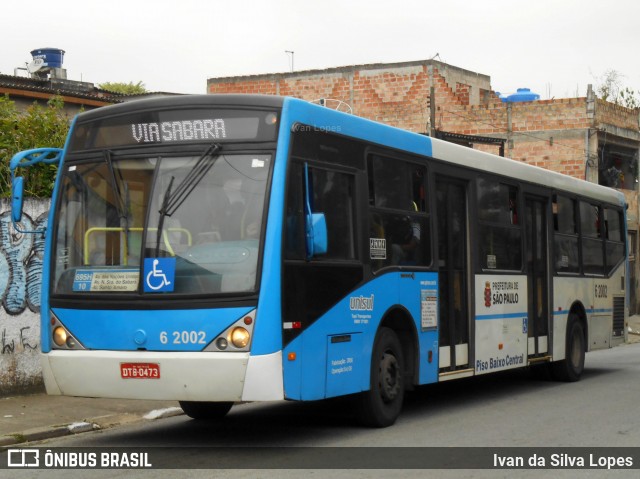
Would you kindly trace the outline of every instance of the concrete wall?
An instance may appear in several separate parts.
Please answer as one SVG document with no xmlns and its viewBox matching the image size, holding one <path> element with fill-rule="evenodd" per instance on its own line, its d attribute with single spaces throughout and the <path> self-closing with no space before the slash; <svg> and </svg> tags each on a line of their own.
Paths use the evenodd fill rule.
<svg viewBox="0 0 640 479">
<path fill-rule="evenodd" d="M 44 249 L 44 242 L 41 235 L 20 234 L 15 231 L 11 223 L 11 210 L 9 200 L 3 198 L 0 202 L 0 290 L 2 301 L 0 308 L 0 396 L 14 393 L 38 390 L 43 389 L 42 372 L 39 359 L 40 337 L 40 302 L 42 270 L 42 260 Z M 50 200 L 25 199 L 23 224 L 26 230 L 46 226 Z"/>
</svg>

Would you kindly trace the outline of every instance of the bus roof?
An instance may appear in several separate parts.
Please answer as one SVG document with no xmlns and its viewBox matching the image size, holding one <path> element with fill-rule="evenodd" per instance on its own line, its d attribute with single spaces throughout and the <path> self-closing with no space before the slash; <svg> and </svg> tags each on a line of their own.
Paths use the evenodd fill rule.
<svg viewBox="0 0 640 479">
<path fill-rule="evenodd" d="M 463 166 L 472 169 L 489 172 L 505 177 L 579 195 L 608 203 L 625 206 L 625 199 L 622 193 L 614 189 L 511 159 L 495 155 L 412 132 L 333 110 L 289 97 L 285 103 L 285 110 L 288 106 L 299 111 L 307 111 L 303 118 L 315 121 L 310 125 L 321 129 L 325 128 L 329 131 L 336 131 L 335 125 L 340 125 L 338 134 L 359 138 L 392 148 L 434 158 L 444 162 Z"/>
<path fill-rule="evenodd" d="M 624 206 L 625 202 L 624 195 L 614 189 L 596 184 L 580 179 L 508 158 L 506 158 L 437 139 L 433 139 L 433 156 L 452 163 L 451 158 L 456 158 L 453 162 L 467 167 L 489 172 L 530 183 L 541 185 L 555 190 L 569 192 L 574 194 L 596 199 L 604 202 L 617 204 Z"/>
<path fill-rule="evenodd" d="M 217 107 L 222 106 L 270 108 L 281 109 L 286 98 L 277 96 L 245 94 L 235 94 L 231 95 L 221 94 L 209 94 L 207 95 L 180 95 L 140 99 L 114 105 L 107 106 L 81 113 L 77 116 L 79 122 L 89 121 L 106 117 L 126 114 L 146 110 L 185 108 Z"/>
<path fill-rule="evenodd" d="M 361 139 L 392 148 L 434 158 L 441 161 L 495 174 L 599 200 L 624 206 L 625 202 L 624 195 L 616 190 L 518 161 L 491 154 L 369 120 L 364 118 L 337 111 L 295 98 L 269 95 L 239 94 L 208 94 L 204 95 L 181 95 L 143 99 L 100 108 L 82 113 L 78 116 L 78 122 L 88 121 L 145 110 L 214 107 L 250 107 L 284 109 L 290 109 L 296 113 L 291 116 L 293 120 L 300 119 L 311 126 L 326 128 L 339 134 Z M 341 126 L 337 132 L 335 125 Z"/>
</svg>

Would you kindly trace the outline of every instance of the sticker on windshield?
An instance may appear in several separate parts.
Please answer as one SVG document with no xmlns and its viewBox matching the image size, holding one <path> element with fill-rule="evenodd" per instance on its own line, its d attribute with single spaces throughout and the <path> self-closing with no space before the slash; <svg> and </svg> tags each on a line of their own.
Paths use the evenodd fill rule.
<svg viewBox="0 0 640 479">
<path fill-rule="evenodd" d="M 174 291 L 176 260 L 175 258 L 144 258 L 144 292 L 170 292 Z"/>
<path fill-rule="evenodd" d="M 121 292 L 136 291 L 138 287 L 139 275 L 139 269 L 100 270 L 77 270 L 74 277 L 73 288 L 73 292 Z"/>
<path fill-rule="evenodd" d="M 387 251 L 386 240 L 385 238 L 370 238 L 370 258 L 373 259 L 384 260 L 387 258 L 386 251 Z"/>
</svg>

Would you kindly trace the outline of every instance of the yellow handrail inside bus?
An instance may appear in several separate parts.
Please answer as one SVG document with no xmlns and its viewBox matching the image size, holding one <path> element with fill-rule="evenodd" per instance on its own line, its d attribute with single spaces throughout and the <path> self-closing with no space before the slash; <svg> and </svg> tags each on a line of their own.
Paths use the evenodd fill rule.
<svg viewBox="0 0 640 479">
<path fill-rule="evenodd" d="M 84 265 L 89 265 L 89 261 L 90 257 L 89 252 L 89 240 L 92 233 L 99 232 L 116 232 L 125 233 L 125 228 L 121 227 L 92 227 L 85 232 L 84 239 Z M 163 229 L 163 240 L 168 252 L 173 256 L 175 256 L 175 252 L 171 246 L 167 232 L 177 232 L 184 233 L 187 237 L 187 242 L 188 246 L 192 246 L 192 236 L 190 231 L 184 228 L 178 228 L 175 227 Z M 127 243 L 125 240 L 124 245 L 124 265 L 127 265 L 128 257 Z M 138 232 L 142 232 L 145 228 L 137 227 L 127 228 L 127 231 Z M 148 231 L 157 231 L 157 228 L 148 228 Z"/>
</svg>

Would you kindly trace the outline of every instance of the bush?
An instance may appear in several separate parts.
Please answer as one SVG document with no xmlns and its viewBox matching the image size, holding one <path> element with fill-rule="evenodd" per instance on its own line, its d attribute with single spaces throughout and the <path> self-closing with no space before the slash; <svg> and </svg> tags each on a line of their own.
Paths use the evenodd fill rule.
<svg viewBox="0 0 640 479">
<path fill-rule="evenodd" d="M 20 112 L 8 96 L 0 97 L 0 197 L 10 197 L 11 191 L 11 180 L 9 166 L 11 158 L 18 152 L 24 150 L 43 147 L 63 147 L 68 133 L 70 119 L 64 110 L 64 102 L 60 96 L 55 96 L 50 99 L 45 106 L 34 103 L 24 112 Z M 20 172 L 25 178 L 25 196 L 45 198 L 51 197 L 58 166 L 41 164 L 31 167 Z"/>
</svg>

